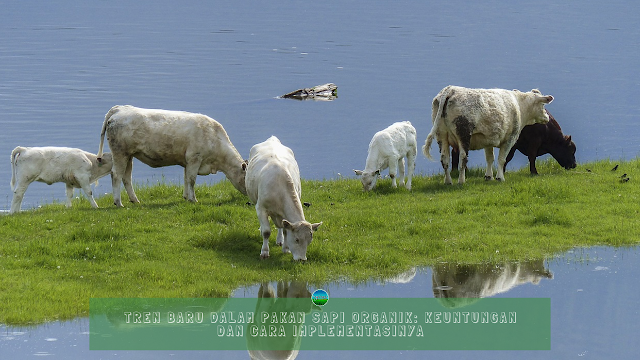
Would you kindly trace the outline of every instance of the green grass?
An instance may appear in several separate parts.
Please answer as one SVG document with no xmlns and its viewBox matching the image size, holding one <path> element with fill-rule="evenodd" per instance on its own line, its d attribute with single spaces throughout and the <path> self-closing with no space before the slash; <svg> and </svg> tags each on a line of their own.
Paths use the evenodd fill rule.
<svg viewBox="0 0 640 360">
<path fill-rule="evenodd" d="M 413 190 L 391 188 L 389 179 L 382 179 L 374 191 L 365 193 L 356 178 L 320 181 L 303 181 L 303 201 L 313 204 L 304 210 L 308 221 L 323 222 L 308 250 L 306 263 L 294 263 L 290 254 L 282 254 L 272 234 L 270 259 L 260 260 L 261 237 L 254 207 L 226 181 L 212 186 L 198 186 L 196 192 L 200 203 L 193 204 L 182 200 L 182 186 L 159 184 L 136 189 L 142 204 L 127 204 L 124 209 L 115 208 L 109 195 L 97 200 L 101 209 L 92 209 L 85 198 L 76 199 L 71 210 L 60 204 L 51 204 L 36 210 L 0 217 L 0 324 L 27 324 L 88 315 L 90 297 L 228 297 L 237 287 L 265 281 L 295 278 L 317 285 L 336 280 L 358 282 L 393 276 L 414 266 L 427 266 L 442 262 L 475 263 L 541 259 L 575 247 L 598 245 L 627 246 L 639 244 L 640 159 L 620 163 L 618 171 L 611 171 L 614 162 L 604 161 L 580 165 L 575 170 L 565 171 L 551 160 L 538 164 L 540 176 L 530 176 L 527 169 L 507 173 L 507 182 L 483 181 L 483 170 L 471 169 L 464 186 L 444 186 L 442 175 L 414 177 Z M 621 183 L 620 176 L 626 172 L 631 181 Z"/>
</svg>

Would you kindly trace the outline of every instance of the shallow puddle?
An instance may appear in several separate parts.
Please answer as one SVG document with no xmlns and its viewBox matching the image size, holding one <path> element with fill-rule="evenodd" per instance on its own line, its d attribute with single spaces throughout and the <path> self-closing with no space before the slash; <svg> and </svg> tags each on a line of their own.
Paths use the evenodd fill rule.
<svg viewBox="0 0 640 360">
<path fill-rule="evenodd" d="M 539 359 L 581 357 L 602 358 L 629 358 L 640 349 L 636 340 L 640 330 L 639 319 L 640 291 L 636 285 L 640 270 L 640 252 L 638 247 L 621 249 L 605 247 L 587 249 L 577 249 L 548 260 L 521 263 L 469 265 L 441 264 L 433 268 L 414 269 L 382 282 L 372 282 L 367 284 L 331 283 L 322 286 L 332 297 L 355 298 L 393 297 L 398 298 L 437 298 L 445 307 L 460 308 L 486 297 L 525 298 L 551 298 L 551 351 L 454 351 L 456 358 L 491 359 Z M 219 358 L 248 359 L 248 351 L 89 351 L 89 319 L 83 318 L 65 322 L 53 322 L 30 328 L 16 328 L 0 326 L 0 353 L 3 359 L 31 358 L 42 357 L 64 359 L 139 359 L 143 358 L 166 359 Z M 327 357 L 381 359 L 396 357 L 412 359 L 427 356 L 452 356 L 451 352 L 431 351 L 305 351 L 303 341 L 300 353 L 287 354 L 302 359 L 311 359 Z M 316 288 L 300 282 L 274 282 L 238 289 L 234 297 L 253 298 L 259 295 L 280 297 L 285 294 L 308 297 Z"/>
</svg>

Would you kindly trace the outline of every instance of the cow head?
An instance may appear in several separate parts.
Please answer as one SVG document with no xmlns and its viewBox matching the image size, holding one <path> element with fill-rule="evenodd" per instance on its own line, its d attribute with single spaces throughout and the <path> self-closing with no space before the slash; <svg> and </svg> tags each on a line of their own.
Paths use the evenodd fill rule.
<svg viewBox="0 0 640 360">
<path fill-rule="evenodd" d="M 517 96 L 522 116 L 522 127 L 538 123 L 545 124 L 549 122 L 549 117 L 544 107 L 544 105 L 551 103 L 554 98 L 550 95 L 544 95 L 537 89 L 532 89 L 531 91 L 524 93 L 517 90 L 514 90 Z"/>
<path fill-rule="evenodd" d="M 102 170 L 103 170 L 107 173 L 111 171 L 113 163 L 112 154 L 110 153 L 104 153 L 101 155 L 103 156 L 96 159 L 96 165 Z"/>
<path fill-rule="evenodd" d="M 565 136 L 558 141 L 554 143 L 549 145 L 549 152 L 559 164 L 567 170 L 572 169 L 576 167 L 576 161 L 575 157 L 576 147 L 575 143 L 571 140 L 571 136 Z"/>
<path fill-rule="evenodd" d="M 361 176 L 361 180 L 363 187 L 364 191 L 368 191 L 372 190 L 375 186 L 376 185 L 377 179 L 380 175 L 380 171 L 379 169 L 375 171 L 370 171 L 354 170 L 354 171 L 356 175 Z"/>
<path fill-rule="evenodd" d="M 242 162 L 234 166 L 232 170 L 227 174 L 227 177 L 231 182 L 234 187 L 244 195 L 247 195 L 247 192 L 245 182 L 246 176 L 246 172 L 248 165 L 248 160 L 243 160 Z"/>
<path fill-rule="evenodd" d="M 312 224 L 303 220 L 298 222 L 292 223 L 284 219 L 283 220 L 284 235 L 283 252 L 291 252 L 294 260 L 300 260 L 307 261 L 306 253 L 307 247 L 312 242 L 313 234 L 322 223 L 323 222 Z"/>
</svg>

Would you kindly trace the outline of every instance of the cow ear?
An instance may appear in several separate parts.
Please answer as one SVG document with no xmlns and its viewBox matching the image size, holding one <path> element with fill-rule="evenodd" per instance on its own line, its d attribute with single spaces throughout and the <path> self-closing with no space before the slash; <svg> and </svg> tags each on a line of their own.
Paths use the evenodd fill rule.
<svg viewBox="0 0 640 360">
<path fill-rule="evenodd" d="M 362 170 L 356 170 L 354 169 L 355 174 L 359 176 L 360 176 L 364 173 L 363 172 Z"/>
<path fill-rule="evenodd" d="M 318 227 L 320 227 L 322 224 L 322 222 L 318 222 L 320 223 L 316 223 L 311 225 L 312 229 L 313 232 L 317 231 Z"/>
<path fill-rule="evenodd" d="M 537 89 L 532 89 L 531 92 L 537 94 L 542 95 L 542 93 Z"/>
<path fill-rule="evenodd" d="M 282 221 L 283 224 L 283 228 L 289 230 L 293 230 L 293 228 L 292 224 L 288 221 L 284 219 Z"/>
<path fill-rule="evenodd" d="M 379 177 L 380 173 L 380 169 L 379 169 L 375 171 L 375 175 L 378 175 Z"/>
</svg>

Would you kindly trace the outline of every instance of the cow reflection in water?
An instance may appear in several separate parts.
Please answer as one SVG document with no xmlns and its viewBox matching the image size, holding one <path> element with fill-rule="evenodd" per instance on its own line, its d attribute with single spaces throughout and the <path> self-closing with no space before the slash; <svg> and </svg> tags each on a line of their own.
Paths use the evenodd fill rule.
<svg viewBox="0 0 640 360">
<path fill-rule="evenodd" d="M 543 259 L 518 263 L 462 265 L 458 264 L 439 264 L 434 267 L 432 277 L 434 298 L 438 298 L 445 307 L 454 308 L 468 305 L 474 303 L 480 298 L 489 297 L 506 292 L 515 287 L 526 283 L 538 284 L 542 278 L 553 279 L 553 274 L 545 268 Z"/>
<path fill-rule="evenodd" d="M 270 325 L 275 325 L 279 332 L 280 326 L 284 327 L 285 336 L 251 336 L 251 328 L 247 332 L 247 348 L 251 359 L 296 359 L 301 343 L 301 337 L 295 336 L 293 328 L 305 323 L 281 323 L 279 319 L 271 320 L 271 314 L 275 313 L 280 314 L 284 311 L 288 314 L 309 313 L 316 307 L 313 305 L 307 283 L 295 281 L 289 282 L 280 281 L 277 285 L 277 293 L 270 284 L 266 283 L 261 284 L 258 294 L 258 300 L 255 311 L 255 322 L 248 326 L 255 326 L 259 329 L 264 327 L 269 330 Z M 264 321 L 262 313 L 267 313 L 270 317 Z M 301 300 L 292 300 L 297 298 Z"/>
</svg>

